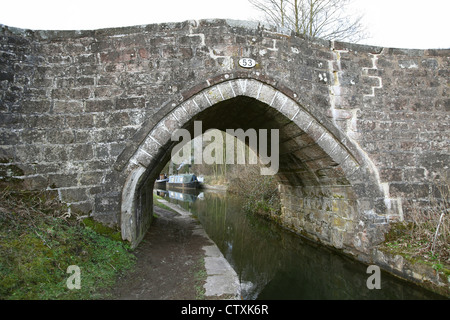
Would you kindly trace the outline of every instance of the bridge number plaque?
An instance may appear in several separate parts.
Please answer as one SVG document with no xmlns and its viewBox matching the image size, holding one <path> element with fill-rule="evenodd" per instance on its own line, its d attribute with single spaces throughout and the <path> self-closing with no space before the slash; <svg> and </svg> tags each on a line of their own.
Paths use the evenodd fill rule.
<svg viewBox="0 0 450 320">
<path fill-rule="evenodd" d="M 241 58 L 239 61 L 239 65 L 244 68 L 252 68 L 256 66 L 256 61 L 254 59 L 250 58 Z"/>
</svg>

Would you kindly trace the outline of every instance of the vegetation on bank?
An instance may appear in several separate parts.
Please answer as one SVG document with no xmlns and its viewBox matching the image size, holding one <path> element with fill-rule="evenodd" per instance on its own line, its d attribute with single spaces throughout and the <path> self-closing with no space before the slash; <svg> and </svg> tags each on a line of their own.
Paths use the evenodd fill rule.
<svg viewBox="0 0 450 320">
<path fill-rule="evenodd" d="M 163 203 L 162 203 L 157 200 L 164 200 L 163 198 L 159 196 L 154 193 L 153 196 L 153 205 L 161 208 L 172 212 L 177 213 L 177 212 L 168 206 Z M 153 215 L 157 217 L 157 215 L 156 213 L 152 213 L 155 214 Z"/>
<path fill-rule="evenodd" d="M 278 185 L 275 176 L 261 175 L 259 166 L 255 166 L 247 165 L 248 166 L 243 166 L 238 170 L 234 170 L 232 176 L 231 174 L 228 190 L 229 192 L 240 195 L 244 199 L 244 203 L 243 207 L 246 212 L 257 214 L 262 216 L 267 219 L 276 220 L 281 213 L 281 206 L 280 195 L 278 189 Z"/>
<path fill-rule="evenodd" d="M 134 266 L 135 258 L 128 244 L 122 241 L 119 232 L 98 223 L 91 219 L 84 219 L 69 215 L 66 207 L 62 206 L 56 197 L 48 192 L 33 192 L 2 186 L 0 193 L 0 299 L 30 300 L 53 299 L 98 299 L 103 298 L 107 288 L 114 284 L 118 275 Z M 67 271 L 69 266 L 78 266 L 80 270 L 80 289 L 69 289 L 68 283 L 72 281 L 71 276 L 75 273 Z"/>
<path fill-rule="evenodd" d="M 427 207 L 421 207 L 415 202 L 410 203 L 409 215 L 405 221 L 399 222 L 394 225 L 386 236 L 386 240 L 381 246 L 382 249 L 391 253 L 400 255 L 412 262 L 425 264 L 430 266 L 440 274 L 443 281 L 450 283 L 450 175 L 441 175 L 441 181 L 436 181 L 433 187 L 433 195 Z"/>
</svg>

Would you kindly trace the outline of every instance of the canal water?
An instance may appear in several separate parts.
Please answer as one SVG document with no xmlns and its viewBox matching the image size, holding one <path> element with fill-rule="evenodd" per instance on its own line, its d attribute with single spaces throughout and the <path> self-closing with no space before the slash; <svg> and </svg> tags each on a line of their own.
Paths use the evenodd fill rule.
<svg viewBox="0 0 450 320">
<path fill-rule="evenodd" d="M 241 283 L 242 299 L 286 300 L 293 299 L 321 299 L 325 300 L 338 299 L 443 299 L 443 297 L 383 272 L 381 274 L 381 289 L 368 289 L 366 282 L 371 275 L 367 273 L 367 266 L 307 240 L 255 215 L 246 213 L 242 209 L 242 201 L 240 197 L 222 192 L 196 192 L 192 194 L 184 194 L 174 191 L 159 192 L 159 195 L 191 212 L 201 223 L 207 234 L 216 244 L 237 273 Z"/>
</svg>

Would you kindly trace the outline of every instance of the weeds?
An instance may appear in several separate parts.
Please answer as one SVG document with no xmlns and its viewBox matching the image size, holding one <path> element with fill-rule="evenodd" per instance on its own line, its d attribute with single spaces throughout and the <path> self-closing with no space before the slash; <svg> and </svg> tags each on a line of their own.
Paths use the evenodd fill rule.
<svg viewBox="0 0 450 320">
<path fill-rule="evenodd" d="M 195 283 L 194 287 L 196 292 L 195 299 L 198 300 L 204 300 L 205 298 L 205 291 L 204 284 L 207 278 L 207 274 L 205 268 L 205 263 L 204 258 L 200 258 L 202 259 L 199 259 L 196 265 L 197 270 L 194 275 Z"/>
<path fill-rule="evenodd" d="M 0 299 L 92 299 L 101 298 L 103 289 L 115 283 L 116 275 L 134 265 L 134 256 L 130 251 L 128 244 L 117 239 L 117 235 L 115 231 L 101 225 L 90 219 L 84 221 L 68 214 L 67 208 L 61 205 L 56 197 L 48 192 L 33 192 L 17 190 L 5 187 L 0 192 Z M 81 290 L 68 290 L 66 283 L 69 276 L 66 269 L 71 265 L 78 265 L 81 270 Z"/>
<path fill-rule="evenodd" d="M 280 197 L 277 184 L 274 176 L 270 176 L 260 175 L 260 167 L 248 165 L 236 171 L 238 174 L 233 177 L 228 190 L 232 193 L 239 194 L 245 199 L 244 204 L 244 210 L 248 212 L 255 213 L 271 219 L 280 215 L 281 213 L 281 206 Z"/>
<path fill-rule="evenodd" d="M 422 203 L 414 202 L 410 203 L 410 207 L 408 219 L 398 224 L 391 232 L 388 236 L 385 245 L 387 248 L 401 250 L 411 256 L 432 263 L 435 270 L 448 269 L 450 265 L 450 178 L 447 173 L 446 175 L 440 175 L 441 179 L 433 184 L 431 200 L 426 206 Z"/>
</svg>

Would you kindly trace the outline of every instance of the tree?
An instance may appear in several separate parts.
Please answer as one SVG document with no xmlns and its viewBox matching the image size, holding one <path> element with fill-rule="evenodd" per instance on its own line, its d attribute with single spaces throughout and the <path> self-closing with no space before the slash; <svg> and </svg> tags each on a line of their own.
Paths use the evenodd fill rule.
<svg viewBox="0 0 450 320">
<path fill-rule="evenodd" d="M 352 0 L 249 0 L 251 4 L 264 13 L 268 22 L 279 27 L 290 29 L 291 31 L 314 38 L 321 38 L 327 40 L 337 40 L 342 41 L 357 42 L 367 38 L 367 33 L 363 25 L 361 24 L 362 16 L 349 14 L 349 6 Z"/>
</svg>

